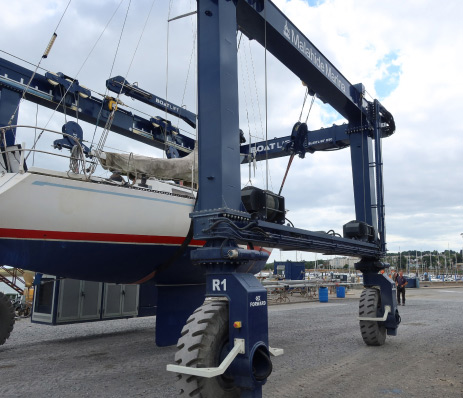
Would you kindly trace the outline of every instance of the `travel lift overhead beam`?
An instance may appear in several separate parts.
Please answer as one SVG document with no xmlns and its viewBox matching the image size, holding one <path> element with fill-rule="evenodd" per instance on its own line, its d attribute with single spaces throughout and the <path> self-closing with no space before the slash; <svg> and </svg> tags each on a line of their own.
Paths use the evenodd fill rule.
<svg viewBox="0 0 463 398">
<path fill-rule="evenodd" d="M 363 338 L 368 345 L 384 344 L 385 334 L 396 335 L 399 322 L 394 283 L 378 272 L 387 266 L 379 261 L 386 252 L 382 175 L 381 137 L 393 134 L 395 127 L 392 115 L 376 100 L 370 102 L 365 99 L 363 84 L 351 85 L 305 36 L 269 0 L 198 0 L 198 60 L 199 186 L 197 206 L 191 216 L 194 222 L 194 239 L 206 240 L 206 245 L 191 253 L 192 262 L 206 269 L 206 301 L 203 308 L 210 308 L 212 300 L 218 300 L 217 309 L 226 303 L 228 327 L 227 345 L 209 341 L 213 358 L 225 358 L 232 348 L 230 342 L 244 340 L 244 353 L 236 356 L 220 383 L 196 376 L 184 377 L 178 366 L 169 369 L 178 372 L 183 393 L 197 387 L 202 396 L 218 396 L 224 383 L 232 383 L 244 397 L 262 397 L 262 387 L 272 370 L 268 343 L 267 292 L 249 271 L 263 256 L 262 251 L 241 249 L 237 244 L 245 244 L 252 248 L 256 245 L 278 248 L 358 256 L 362 259 L 355 267 L 364 274 L 365 295 L 374 301 L 374 311 L 364 311 L 360 302 L 361 325 L 373 324 L 374 336 Z M 356 221 L 344 225 L 344 238 L 284 226 L 284 198 L 264 191 L 262 200 L 258 193 L 240 192 L 240 145 L 238 135 L 239 121 L 236 37 L 238 29 L 259 42 L 303 81 L 317 96 L 330 105 L 349 121 L 346 131 L 349 135 L 356 214 Z M 198 309 L 184 328 L 176 357 L 177 364 L 183 366 L 212 367 L 200 354 L 195 357 L 193 348 L 201 341 L 191 325 L 199 318 L 202 310 Z M 211 323 L 209 335 L 213 335 L 216 325 Z M 252 218 L 249 209 L 255 210 Z M 203 320 L 209 323 L 210 315 Z M 191 344 L 192 350 L 184 350 Z M 270 210 L 277 215 L 269 216 Z M 202 332 L 208 336 L 207 328 Z"/>
<path fill-rule="evenodd" d="M 116 98 L 107 96 L 102 99 L 92 96 L 90 90 L 79 84 L 79 81 L 60 73 L 47 72 L 43 75 L 36 73 L 27 88 L 27 84 L 31 79 L 33 72 L 10 61 L 0 58 L 0 88 L 1 92 L 0 101 L 0 126 L 7 124 L 19 103 L 24 89 L 26 100 L 100 127 L 104 128 L 114 106 L 117 106 L 110 129 L 114 132 L 143 143 L 164 150 L 166 145 L 171 145 L 179 151 L 180 156 L 185 156 L 194 149 L 195 140 L 183 134 L 169 121 L 159 117 L 145 118 L 124 109 L 121 104 L 117 104 Z M 7 146 L 15 145 L 15 130 L 7 130 L 6 136 Z M 183 114 L 169 112 L 181 118 Z M 17 113 L 16 120 L 12 121 L 13 126 L 17 124 Z M 183 108 L 177 107 L 181 112 L 185 112 Z"/>
<path fill-rule="evenodd" d="M 0 89 L 2 93 L 0 100 L 2 107 L 0 111 L 5 114 L 2 120 L 8 121 L 20 100 L 22 92 L 26 90 L 25 98 L 30 101 L 92 124 L 104 127 L 111 112 L 111 108 L 115 103 L 115 98 L 109 97 L 102 100 L 91 95 L 91 91 L 80 85 L 78 80 L 71 79 L 60 73 L 55 74 L 48 72 L 44 75 L 36 73 L 28 88 L 26 88 L 33 72 L 0 57 Z M 110 127 L 111 131 L 162 150 L 168 145 L 177 149 L 180 156 L 186 156 L 194 147 L 195 140 L 183 134 L 169 121 L 159 117 L 145 118 L 124 109 L 124 105 L 118 105 L 114 119 Z M 106 85 L 109 90 L 126 95 L 178 117 L 192 127 L 196 127 L 196 114 L 146 91 L 134 84 L 130 84 L 119 76 L 107 80 Z M 351 125 L 343 124 L 317 130 L 308 131 L 307 136 L 303 143 L 303 152 L 309 153 L 344 148 L 350 145 L 350 133 L 357 129 Z M 285 150 L 291 142 L 291 136 L 286 136 L 240 146 L 241 162 L 259 161 L 289 156 L 289 152 Z M 14 144 L 14 130 L 7 130 L 7 147 Z M 68 88 L 70 89 L 63 101 L 61 101 Z M 382 137 L 388 136 L 383 130 Z M 122 80 L 125 84 L 121 85 Z"/>
</svg>

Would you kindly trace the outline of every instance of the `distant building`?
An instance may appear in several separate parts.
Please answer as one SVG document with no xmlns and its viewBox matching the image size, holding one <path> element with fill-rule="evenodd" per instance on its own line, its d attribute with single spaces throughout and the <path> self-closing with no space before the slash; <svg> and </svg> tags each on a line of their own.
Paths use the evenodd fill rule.
<svg viewBox="0 0 463 398">
<path fill-rule="evenodd" d="M 347 264 L 349 268 L 354 268 L 354 264 L 358 262 L 359 262 L 359 258 L 355 257 L 336 257 L 334 258 L 329 260 L 329 262 L 330 268 L 334 268 L 341 269 Z"/>
</svg>

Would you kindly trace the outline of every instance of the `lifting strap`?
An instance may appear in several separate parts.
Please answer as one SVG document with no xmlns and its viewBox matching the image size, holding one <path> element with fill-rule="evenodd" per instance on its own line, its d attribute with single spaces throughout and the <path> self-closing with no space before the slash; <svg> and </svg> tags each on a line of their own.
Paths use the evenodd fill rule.
<svg viewBox="0 0 463 398">
<path fill-rule="evenodd" d="M 291 135 L 291 141 L 287 145 L 285 149 L 290 153 L 290 157 L 283 180 L 278 195 L 281 195 L 282 190 L 288 173 L 296 153 L 299 157 L 304 158 L 306 150 L 303 143 L 307 140 L 308 131 L 306 123 L 297 122 L 294 126 Z"/>
<path fill-rule="evenodd" d="M 278 195 L 280 196 L 286 179 L 287 175 L 293 160 L 295 155 L 294 156 L 294 153 L 290 155 L 290 157 L 286 170 L 281 186 Z"/>
</svg>

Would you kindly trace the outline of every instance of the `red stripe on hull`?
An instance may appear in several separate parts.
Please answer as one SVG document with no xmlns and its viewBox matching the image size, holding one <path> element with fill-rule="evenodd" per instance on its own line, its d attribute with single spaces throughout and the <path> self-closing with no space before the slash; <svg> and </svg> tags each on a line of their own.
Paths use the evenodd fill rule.
<svg viewBox="0 0 463 398">
<path fill-rule="evenodd" d="M 119 234 L 97 233 L 76 232 L 56 231 L 31 230 L 19 229 L 8 229 L 0 228 L 0 238 L 17 239 L 51 240 L 66 241 L 81 241 L 96 242 L 119 243 L 146 244 L 181 245 L 185 239 L 184 237 L 161 236 L 141 235 Z M 189 246 L 204 246 L 206 241 L 192 240 Z"/>
</svg>

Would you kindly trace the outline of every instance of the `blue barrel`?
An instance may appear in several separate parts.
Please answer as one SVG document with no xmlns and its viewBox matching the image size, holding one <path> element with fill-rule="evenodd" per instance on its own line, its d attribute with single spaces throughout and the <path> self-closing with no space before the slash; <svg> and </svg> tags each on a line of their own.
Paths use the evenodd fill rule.
<svg viewBox="0 0 463 398">
<path fill-rule="evenodd" d="M 337 294 L 337 298 L 345 298 L 345 286 L 337 286 L 336 292 Z"/>
<path fill-rule="evenodd" d="M 319 301 L 322 302 L 328 302 L 328 288 L 326 287 L 319 287 Z"/>
</svg>

